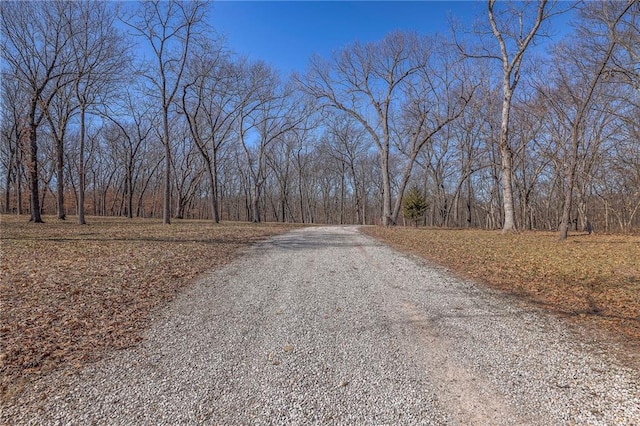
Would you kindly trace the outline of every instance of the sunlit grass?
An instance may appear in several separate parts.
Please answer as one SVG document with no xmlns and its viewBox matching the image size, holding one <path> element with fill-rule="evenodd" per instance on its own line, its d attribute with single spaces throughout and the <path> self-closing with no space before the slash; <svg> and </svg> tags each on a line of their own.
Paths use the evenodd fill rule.
<svg viewBox="0 0 640 426">
<path fill-rule="evenodd" d="M 234 223 L 215 224 L 210 221 L 176 220 L 170 225 L 163 225 L 160 220 L 88 217 L 88 225 L 76 225 L 74 216 L 63 222 L 47 216 L 44 224 L 31 224 L 25 216 L 0 216 L 0 362 L 0 397 L 18 393 L 21 385 L 35 375 L 60 368 L 73 368 L 98 357 L 102 350 L 127 347 L 137 342 L 152 310 L 172 299 L 175 294 L 202 273 L 225 264 L 235 257 L 240 249 L 262 238 L 289 230 L 293 225 Z"/>
<path fill-rule="evenodd" d="M 476 279 L 499 289 L 518 294 L 543 305 L 547 309 L 596 322 L 609 330 L 640 340 L 640 236 L 616 235 L 573 235 L 566 241 L 559 241 L 556 233 L 544 232 L 523 232 L 515 234 L 503 234 L 497 231 L 471 230 L 451 230 L 424 228 L 395 228 L 367 227 L 364 232 L 382 239 L 401 249 L 406 250 L 448 267 L 464 276 Z"/>
</svg>

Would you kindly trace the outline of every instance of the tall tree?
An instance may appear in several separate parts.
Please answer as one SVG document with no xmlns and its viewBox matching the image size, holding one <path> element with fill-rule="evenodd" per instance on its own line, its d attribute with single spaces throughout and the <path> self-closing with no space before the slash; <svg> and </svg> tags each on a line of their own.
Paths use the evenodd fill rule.
<svg viewBox="0 0 640 426">
<path fill-rule="evenodd" d="M 204 17 L 206 10 L 206 3 L 202 1 L 183 2 L 175 0 L 167 1 L 153 0 L 145 1 L 134 17 L 127 22 L 137 35 L 141 36 L 151 48 L 155 56 L 155 66 L 150 63 L 143 74 L 154 89 L 155 94 L 160 102 L 162 122 L 162 137 L 165 153 L 165 166 L 163 200 L 163 224 L 171 224 L 171 152 L 170 129 L 169 123 L 171 106 L 180 87 L 194 39 L 201 35 L 200 31 L 205 25 Z"/>
<path fill-rule="evenodd" d="M 77 109 L 77 104 L 74 100 L 73 91 L 73 87 L 69 84 L 59 90 L 49 108 L 44 112 L 49 124 L 50 130 L 55 143 L 56 151 L 56 182 L 57 218 L 61 220 L 65 220 L 66 216 L 64 196 L 65 182 L 64 173 L 65 141 L 69 123 Z"/>
<path fill-rule="evenodd" d="M 365 187 L 364 189 L 363 175 L 359 173 L 358 166 L 366 157 L 367 152 L 371 147 L 370 141 L 361 125 L 350 116 L 339 111 L 337 114 L 327 114 L 324 120 L 328 134 L 329 154 L 345 165 L 347 171 L 347 175 L 350 179 L 354 196 L 356 219 L 357 224 L 365 224 L 364 199 Z"/>
<path fill-rule="evenodd" d="M 2 34 L 1 49 L 2 61 L 6 64 L 3 68 L 3 79 L 14 79 L 19 82 L 20 87 L 29 97 L 26 115 L 20 124 L 20 141 L 28 148 L 27 169 L 29 178 L 31 221 L 37 223 L 42 222 L 39 192 L 38 148 L 37 131 L 52 100 L 61 86 L 60 80 L 67 78 L 71 70 L 70 43 L 65 27 L 64 10 L 66 6 L 64 1 L 53 1 L 49 2 L 4 2 L 2 8 L 0 30 Z"/>
<path fill-rule="evenodd" d="M 398 103 L 402 99 L 401 92 L 404 84 L 426 65 L 428 58 L 425 41 L 414 34 L 395 32 L 386 36 L 381 42 L 366 44 L 355 43 L 340 51 L 335 53 L 330 61 L 324 61 L 317 57 L 312 58 L 309 71 L 305 79 L 301 82 L 304 90 L 321 101 L 327 106 L 343 111 L 351 116 L 361 124 L 370 135 L 378 150 L 382 182 L 382 223 L 385 227 L 394 223 L 392 204 L 392 191 L 390 167 L 390 158 L 393 146 L 393 117 L 400 107 Z"/>
<path fill-rule="evenodd" d="M 392 213 L 392 220 L 396 222 L 401 210 L 403 194 L 411 178 L 413 169 L 419 154 L 428 144 L 433 142 L 443 131 L 447 131 L 451 124 L 463 114 L 467 105 L 470 101 L 477 85 L 471 78 L 472 74 L 465 63 L 447 47 L 443 40 L 434 38 L 428 47 L 429 53 L 428 59 L 422 68 L 418 70 L 415 80 L 408 79 L 404 89 L 406 100 L 402 107 L 395 130 L 397 135 L 396 142 L 398 149 L 406 158 L 398 186 L 398 192 Z M 444 45 L 444 49 L 437 47 Z"/>
<path fill-rule="evenodd" d="M 5 183 L 4 212 L 11 212 L 11 188 L 13 185 L 16 201 L 15 212 L 22 215 L 22 154 L 23 150 L 20 143 L 20 125 L 25 115 L 28 104 L 17 80 L 13 79 L 3 78 L 0 84 L 0 135 L 1 139 L 0 146 L 0 165 L 5 174 Z"/>
<path fill-rule="evenodd" d="M 565 240 L 568 235 L 573 197 L 575 186 L 580 147 L 583 142 L 585 122 L 599 87 L 616 52 L 620 48 L 619 44 L 621 29 L 625 24 L 625 17 L 635 13 L 634 8 L 637 4 L 635 0 L 628 0 L 624 2 L 601 2 L 584 4 L 579 11 L 581 17 L 575 39 L 559 45 L 556 49 L 556 60 L 562 64 L 558 68 L 556 85 L 570 100 L 568 108 L 562 111 L 570 132 L 570 149 L 565 160 L 566 165 L 564 171 L 565 187 L 559 235 L 559 240 Z M 562 98 L 556 93 L 547 98 L 553 103 Z"/>
<path fill-rule="evenodd" d="M 261 62 L 245 65 L 243 72 L 238 73 L 237 85 L 240 89 L 239 96 L 239 106 L 237 116 L 237 124 L 242 151 L 244 152 L 248 170 L 251 180 L 251 217 L 253 222 L 262 222 L 260 204 L 264 187 L 267 177 L 267 150 L 269 146 L 289 132 L 297 128 L 304 120 L 306 115 L 304 102 L 296 102 L 292 85 L 282 83 L 278 74 L 275 70 Z"/>
<path fill-rule="evenodd" d="M 548 0 L 539 0 L 532 16 L 528 15 L 528 4 L 524 4 L 520 10 L 515 3 L 505 3 L 505 9 L 499 12 L 496 6 L 496 0 L 488 0 L 488 17 L 492 32 L 498 43 L 500 54 L 495 57 L 501 61 L 503 74 L 502 85 L 502 108 L 500 137 L 498 143 L 501 159 L 501 173 L 504 215 L 503 232 L 516 231 L 515 213 L 512 181 L 513 171 L 513 153 L 509 135 L 511 105 L 514 92 L 520 80 L 522 61 L 527 50 L 536 36 L 542 23 L 550 17 L 550 8 Z"/>
<path fill-rule="evenodd" d="M 236 129 L 235 122 L 240 105 L 234 85 L 234 79 L 235 67 L 226 56 L 220 46 L 207 45 L 203 46 L 199 53 L 189 64 L 188 75 L 182 90 L 182 111 L 185 115 L 190 133 L 205 164 L 211 192 L 211 208 L 213 221 L 218 224 L 220 217 L 218 171 L 218 164 L 220 153 L 225 143 L 229 142 Z"/>
<path fill-rule="evenodd" d="M 127 67 L 127 48 L 120 34 L 115 27 L 117 16 L 117 11 L 111 3 L 94 0 L 83 0 L 75 2 L 67 2 L 66 7 L 65 26 L 70 42 L 74 71 L 72 84 L 79 115 L 78 200 L 78 224 L 85 224 L 85 197 L 86 177 L 85 168 L 86 118 L 89 112 L 89 108 L 105 101 L 106 97 Z"/>
<path fill-rule="evenodd" d="M 143 96 L 143 90 L 128 88 L 122 97 L 120 105 L 111 105 L 101 114 L 118 129 L 113 135 L 113 139 L 121 156 L 125 175 L 126 213 L 128 218 L 133 218 L 134 212 L 133 204 L 134 192 L 138 183 L 138 176 L 143 166 L 147 146 L 151 137 L 153 128 L 158 125 L 158 116 L 149 99 Z"/>
</svg>

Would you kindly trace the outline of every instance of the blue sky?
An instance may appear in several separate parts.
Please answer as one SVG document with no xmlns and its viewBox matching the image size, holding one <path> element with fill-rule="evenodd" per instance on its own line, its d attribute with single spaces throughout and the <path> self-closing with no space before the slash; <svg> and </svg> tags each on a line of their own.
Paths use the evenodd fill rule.
<svg viewBox="0 0 640 426">
<path fill-rule="evenodd" d="M 471 23 L 475 14 L 485 12 L 485 1 L 276 1 L 215 1 L 210 12 L 210 22 L 218 32 L 225 35 L 229 47 L 237 53 L 255 60 L 261 59 L 283 72 L 304 71 L 309 57 L 315 52 L 326 58 L 334 51 L 356 40 L 363 42 L 379 40 L 393 30 L 411 30 L 421 34 L 447 33 L 448 25 L 448 16 L 453 15 L 463 22 Z"/>
</svg>

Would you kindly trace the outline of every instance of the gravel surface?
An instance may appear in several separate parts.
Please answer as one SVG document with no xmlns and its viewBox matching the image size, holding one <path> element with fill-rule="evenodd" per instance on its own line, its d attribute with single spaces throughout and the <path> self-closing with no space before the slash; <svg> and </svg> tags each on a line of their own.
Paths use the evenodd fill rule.
<svg viewBox="0 0 640 426">
<path fill-rule="evenodd" d="M 448 274 L 446 270 L 397 252 L 357 232 L 355 227 L 320 227 L 297 230 L 256 245 L 238 261 L 202 279 L 160 314 L 138 348 L 115 352 L 106 359 L 75 374 L 53 374 L 29 392 L 16 405 L 0 407 L 0 424 L 329 424 L 540 425 L 575 424 L 640 425 L 640 371 L 618 364 L 601 345 L 578 338 L 559 320 L 509 298 Z"/>
</svg>

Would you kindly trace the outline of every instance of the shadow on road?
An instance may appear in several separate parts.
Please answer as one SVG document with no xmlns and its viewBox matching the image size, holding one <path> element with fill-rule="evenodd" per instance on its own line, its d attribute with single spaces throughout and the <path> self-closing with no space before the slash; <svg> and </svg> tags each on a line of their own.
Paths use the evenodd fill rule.
<svg viewBox="0 0 640 426">
<path fill-rule="evenodd" d="M 377 244 L 373 241 L 369 242 L 355 241 L 352 234 L 340 234 L 328 232 L 304 232 L 300 233 L 293 233 L 276 237 L 264 244 L 272 245 L 282 249 L 289 250 L 319 249 L 333 247 L 341 247 L 345 248 L 354 247 L 359 247 L 374 246 Z"/>
</svg>

